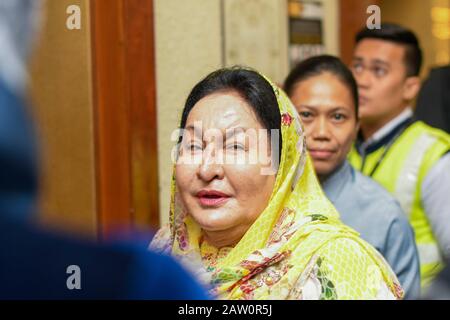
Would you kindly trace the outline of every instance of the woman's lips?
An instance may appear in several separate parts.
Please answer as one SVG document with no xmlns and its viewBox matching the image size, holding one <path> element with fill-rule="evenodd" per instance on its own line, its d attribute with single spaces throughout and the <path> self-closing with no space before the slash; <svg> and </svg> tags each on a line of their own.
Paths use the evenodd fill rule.
<svg viewBox="0 0 450 320">
<path fill-rule="evenodd" d="M 335 151 L 327 150 L 318 150 L 311 149 L 309 152 L 312 158 L 318 160 L 327 160 L 331 158 L 333 156 L 334 152 Z"/>
<path fill-rule="evenodd" d="M 198 191 L 197 196 L 201 205 L 207 207 L 217 207 L 221 205 L 230 199 L 230 196 L 224 193 L 214 190 L 203 190 L 199 192 Z"/>
</svg>

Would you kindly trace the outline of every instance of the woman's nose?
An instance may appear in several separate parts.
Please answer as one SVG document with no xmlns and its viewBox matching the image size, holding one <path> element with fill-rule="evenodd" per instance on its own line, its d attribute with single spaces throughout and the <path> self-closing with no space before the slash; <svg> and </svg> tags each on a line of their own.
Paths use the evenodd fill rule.
<svg viewBox="0 0 450 320">
<path fill-rule="evenodd" d="M 220 152 L 218 152 L 212 148 L 206 148 L 203 155 L 201 164 L 199 166 L 198 171 L 198 175 L 200 179 L 207 182 L 211 181 L 215 179 L 223 179 L 224 174 L 223 165 L 223 161 L 220 160 Z"/>
<path fill-rule="evenodd" d="M 330 135 L 328 123 L 327 119 L 324 117 L 322 117 L 318 119 L 317 120 L 314 127 L 313 136 L 314 139 L 322 140 L 326 140 L 330 138 Z"/>
</svg>

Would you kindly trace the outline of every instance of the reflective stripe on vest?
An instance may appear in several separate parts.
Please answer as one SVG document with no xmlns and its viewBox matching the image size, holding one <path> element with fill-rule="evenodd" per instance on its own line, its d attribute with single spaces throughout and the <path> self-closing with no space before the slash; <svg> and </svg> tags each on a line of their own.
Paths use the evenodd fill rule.
<svg viewBox="0 0 450 320">
<path fill-rule="evenodd" d="M 397 179 L 397 185 L 394 194 L 404 211 L 409 217 L 412 211 L 412 204 L 415 196 L 420 166 L 427 151 L 437 139 L 435 137 L 428 134 L 422 134 L 413 145 L 410 153 L 405 160 L 401 171 Z"/>
<path fill-rule="evenodd" d="M 410 153 L 405 160 L 402 168 L 397 180 L 395 195 L 401 205 L 405 213 L 410 217 L 412 210 L 413 201 L 415 196 L 420 167 L 424 157 L 429 148 L 437 141 L 437 138 L 428 134 L 422 134 L 413 145 Z M 438 245 L 435 243 L 421 243 L 418 238 L 417 245 L 419 256 L 421 266 L 438 263 L 442 261 L 442 257 Z"/>
</svg>

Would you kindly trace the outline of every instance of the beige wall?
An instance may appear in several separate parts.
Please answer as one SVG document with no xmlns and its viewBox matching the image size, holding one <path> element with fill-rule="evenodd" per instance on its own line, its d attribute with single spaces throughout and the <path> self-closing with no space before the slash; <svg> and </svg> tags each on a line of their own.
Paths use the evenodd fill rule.
<svg viewBox="0 0 450 320">
<path fill-rule="evenodd" d="M 324 6 L 324 40 L 326 52 L 328 54 L 334 55 L 338 56 L 340 52 L 339 33 L 339 27 L 340 23 L 339 14 L 339 0 L 321 0 Z"/>
<path fill-rule="evenodd" d="M 234 65 L 244 65 L 249 66 L 261 72 L 274 81 L 281 83 L 288 72 L 288 31 L 287 0 L 224 0 L 224 27 L 225 63 L 227 66 Z"/>
<path fill-rule="evenodd" d="M 220 0 L 191 0 L 187 1 L 169 0 L 154 0 L 155 23 L 157 94 L 159 166 L 160 196 L 160 221 L 165 224 L 168 220 L 172 166 L 170 152 L 175 143 L 170 140 L 172 131 L 177 128 L 181 111 L 190 89 L 203 77 L 210 72 L 220 67 L 222 63 Z"/>
<path fill-rule="evenodd" d="M 40 137 L 42 162 L 41 217 L 46 225 L 62 227 L 67 230 L 79 233 L 96 234 L 96 216 L 94 146 L 91 83 L 91 57 L 88 0 L 47 0 L 46 5 L 46 17 L 41 36 L 41 41 L 32 62 L 31 82 L 31 92 L 34 103 L 34 110 L 37 120 Z M 82 30 L 67 30 L 66 25 L 66 7 L 72 4 L 81 5 Z"/>
</svg>

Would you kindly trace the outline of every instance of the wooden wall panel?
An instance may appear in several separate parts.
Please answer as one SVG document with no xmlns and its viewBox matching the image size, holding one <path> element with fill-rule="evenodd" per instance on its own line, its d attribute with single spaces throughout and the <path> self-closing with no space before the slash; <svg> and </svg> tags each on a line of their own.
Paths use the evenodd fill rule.
<svg viewBox="0 0 450 320">
<path fill-rule="evenodd" d="M 347 65 L 351 62 L 354 46 L 354 37 L 359 30 L 366 25 L 366 21 L 369 16 L 366 12 L 368 6 L 373 5 L 379 5 L 381 0 L 340 0 L 340 44 L 341 58 Z"/>
<path fill-rule="evenodd" d="M 94 104 L 96 119 L 97 173 L 98 181 L 97 185 L 100 234 L 108 236 L 118 228 L 122 231 L 130 231 L 134 226 L 157 227 L 159 219 L 158 200 L 157 152 L 156 119 L 153 30 L 153 4 L 151 0 L 97 0 L 91 2 L 93 37 Z"/>
<path fill-rule="evenodd" d="M 92 108 L 91 43 L 89 12 L 89 0 L 53 0 L 45 2 L 45 13 L 42 29 L 37 41 L 30 67 L 32 108 L 34 114 L 39 135 L 41 164 L 40 198 L 39 203 L 40 211 L 39 220 L 45 227 L 61 229 L 66 232 L 91 236 L 96 236 L 97 225 L 95 156 L 94 151 L 94 132 Z M 81 30 L 70 30 L 66 28 L 66 8 L 70 5 L 79 5 L 81 10 Z"/>
<path fill-rule="evenodd" d="M 149 225 L 156 228 L 159 224 L 159 213 L 158 162 L 157 129 L 155 57 L 154 32 L 153 1 L 131 0 L 125 0 L 126 17 L 125 21 L 128 43 L 127 59 L 128 69 L 129 102 L 131 110 L 131 135 L 132 183 L 134 221 L 138 225 Z"/>
</svg>

